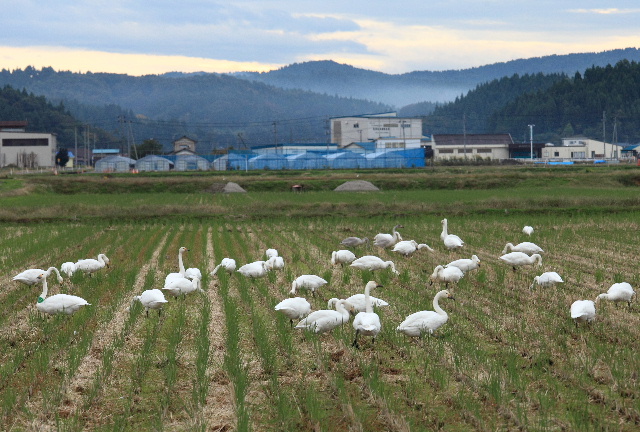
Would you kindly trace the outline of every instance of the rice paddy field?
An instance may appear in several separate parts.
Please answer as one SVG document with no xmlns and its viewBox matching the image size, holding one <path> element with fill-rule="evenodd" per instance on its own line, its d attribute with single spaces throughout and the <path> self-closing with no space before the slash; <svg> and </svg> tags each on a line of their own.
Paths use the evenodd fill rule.
<svg viewBox="0 0 640 432">
<path fill-rule="evenodd" d="M 623 174 L 597 171 L 550 182 L 550 186 L 528 185 L 479 188 L 400 189 L 361 193 L 267 191 L 228 195 L 193 192 L 90 192 L 67 194 L 41 188 L 42 178 L 6 179 L 0 186 L 0 430 L 15 431 L 469 431 L 636 431 L 640 429 L 640 305 L 599 301 L 595 322 L 575 326 L 568 311 L 574 300 L 594 299 L 616 282 L 629 282 L 637 292 L 640 282 L 638 263 L 640 191 L 636 185 L 599 180 Z M 274 306 L 288 296 L 293 279 L 304 274 L 315 274 L 329 281 L 315 296 L 302 290 L 314 310 L 327 309 L 327 300 L 361 293 L 369 279 L 384 285 L 373 293 L 391 304 L 377 310 L 383 326 L 377 339 L 362 338 L 359 350 L 351 346 L 355 332 L 350 322 L 322 336 L 291 328 L 288 318 L 274 312 Z M 41 316 L 35 306 L 42 287 L 14 283 L 11 278 L 25 269 L 59 267 L 63 262 L 98 256 L 107 254 L 112 265 L 90 277 L 77 273 L 60 284 L 49 276 L 49 294 L 66 293 L 82 296 L 91 304 L 70 315 Z M 399 225 L 402 238 L 429 244 L 435 251 L 419 250 L 410 259 L 370 245 L 353 249 L 357 256 L 376 255 L 395 263 L 399 276 L 388 270 L 371 272 L 330 265 L 331 254 L 347 236 L 370 237 Z M 405 316 L 420 310 L 433 310 L 432 299 L 445 285 L 428 281 L 435 266 L 474 254 L 480 258 L 481 266 L 447 288 L 456 298 L 439 302 L 450 318 L 434 335 L 411 339 L 395 331 Z M 141 304 L 131 300 L 148 288 L 162 288 L 166 274 L 178 271 L 178 248 L 185 245 L 184 266 L 201 268 L 204 290 L 178 299 L 169 296 L 161 315 L 151 310 L 148 319 Z M 286 266 L 259 279 L 248 279 L 237 273 L 208 275 L 224 256 L 236 259 L 239 265 L 263 259 L 266 248 L 277 248 Z M 526 266 L 515 271 L 499 260 L 506 243 L 532 242 L 543 248 L 542 267 Z M 441 220 L 447 217 L 450 231 L 465 240 L 464 249 L 450 253 L 440 240 Z M 530 287 L 534 277 L 546 271 L 557 271 L 565 282 L 553 288 Z M 521 233 L 524 225 L 535 227 L 530 237 Z M 455 185 L 458 173 L 443 174 Z M 478 180 L 496 173 L 477 172 Z"/>
</svg>

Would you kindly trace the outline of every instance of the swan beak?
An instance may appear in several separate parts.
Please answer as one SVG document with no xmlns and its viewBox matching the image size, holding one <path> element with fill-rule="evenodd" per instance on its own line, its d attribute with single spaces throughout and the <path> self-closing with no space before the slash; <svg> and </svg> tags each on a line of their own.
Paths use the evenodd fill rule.
<svg viewBox="0 0 640 432">
<path fill-rule="evenodd" d="M 451 295 L 449 295 L 448 298 L 455 301 L 455 297 Z"/>
</svg>

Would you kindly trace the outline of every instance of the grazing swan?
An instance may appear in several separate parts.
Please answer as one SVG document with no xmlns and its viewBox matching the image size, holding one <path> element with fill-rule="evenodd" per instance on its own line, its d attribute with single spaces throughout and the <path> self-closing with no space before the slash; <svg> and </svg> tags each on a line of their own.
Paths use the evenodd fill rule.
<svg viewBox="0 0 640 432">
<path fill-rule="evenodd" d="M 189 268 L 185 270 L 185 277 L 189 279 L 196 277 L 197 278 L 201 280 L 202 280 L 202 274 L 199 268 Z"/>
<path fill-rule="evenodd" d="M 341 245 L 348 247 L 354 247 L 358 246 L 363 245 L 369 242 L 369 239 L 365 237 L 366 238 L 352 237 L 348 237 L 341 241 Z"/>
<path fill-rule="evenodd" d="M 459 268 L 455 266 L 447 267 L 441 266 L 443 265 L 438 265 L 430 277 L 430 285 L 432 285 L 434 281 L 441 282 L 445 282 L 445 286 L 447 287 L 450 282 L 456 283 L 464 277 L 464 272 Z"/>
<path fill-rule="evenodd" d="M 391 261 L 384 261 L 380 258 L 375 256 L 364 256 L 357 259 L 350 264 L 350 266 L 361 270 L 367 270 L 374 271 L 380 269 L 384 269 L 390 267 L 393 273 L 397 275 L 399 274 L 395 267 L 394 263 Z"/>
<path fill-rule="evenodd" d="M 631 300 L 635 292 L 630 284 L 626 282 L 620 283 L 615 283 L 608 289 L 607 293 L 599 294 L 596 299 L 596 304 L 600 299 L 609 300 L 615 302 L 627 301 L 629 307 L 631 307 Z"/>
<path fill-rule="evenodd" d="M 441 221 L 442 225 L 441 239 L 444 243 L 445 247 L 450 250 L 452 250 L 463 247 L 464 243 L 461 238 L 456 235 L 452 234 L 448 234 L 448 222 L 446 218 Z"/>
<path fill-rule="evenodd" d="M 215 275 L 220 268 L 224 268 L 226 272 L 230 274 L 234 272 L 236 269 L 236 262 L 234 259 L 228 258 L 223 258 L 218 266 L 216 266 L 212 272 L 210 274 L 211 276 Z"/>
<path fill-rule="evenodd" d="M 76 269 L 83 272 L 83 273 L 87 273 L 91 276 L 96 272 L 104 268 L 105 266 L 108 267 L 110 266 L 110 260 L 106 255 L 102 253 L 98 255 L 97 259 L 82 259 L 76 262 Z"/>
<path fill-rule="evenodd" d="M 165 280 L 165 284 L 169 282 L 171 280 L 177 278 L 185 278 L 186 276 L 186 271 L 183 262 L 183 255 L 184 253 L 189 251 L 190 250 L 185 247 L 180 247 L 179 250 L 178 254 L 178 258 L 179 272 L 177 273 L 171 273 L 166 276 Z"/>
<path fill-rule="evenodd" d="M 358 338 L 360 334 L 364 336 L 371 336 L 374 341 L 381 328 L 380 318 L 373 310 L 373 306 L 370 297 L 370 290 L 383 286 L 374 281 L 370 281 L 366 284 L 364 293 L 365 301 L 365 311 L 359 312 L 355 317 L 353 323 L 353 327 L 356 331 L 354 341 L 351 345 L 359 349 Z"/>
<path fill-rule="evenodd" d="M 349 321 L 350 313 L 354 307 L 345 300 L 339 300 L 336 304 L 336 310 L 319 310 L 311 313 L 297 324 L 295 328 L 298 328 L 312 331 L 316 333 L 323 333 L 334 329 Z"/>
<path fill-rule="evenodd" d="M 61 272 L 66 274 L 69 279 L 76 271 L 76 266 L 74 262 L 66 262 L 61 265 L 60 270 Z"/>
<path fill-rule="evenodd" d="M 465 272 L 476 269 L 480 267 L 480 261 L 477 255 L 472 255 L 471 259 L 459 259 L 451 262 L 446 265 L 445 264 L 445 268 L 456 267 Z"/>
<path fill-rule="evenodd" d="M 448 319 L 448 315 L 439 305 L 439 300 L 442 298 L 456 299 L 446 290 L 441 290 L 434 296 L 433 303 L 434 311 L 422 311 L 411 314 L 397 327 L 396 331 L 400 332 L 411 337 L 419 337 L 427 332 L 431 335 L 440 327 L 446 323 Z"/>
<path fill-rule="evenodd" d="M 586 322 L 588 323 L 594 320 L 596 315 L 596 311 L 594 302 L 590 300 L 576 300 L 571 306 L 570 311 L 571 317 L 574 321 L 577 327 L 579 322 Z"/>
<path fill-rule="evenodd" d="M 511 243 L 507 243 L 504 248 L 502 252 L 504 255 L 509 250 L 516 252 L 522 252 L 528 254 L 540 253 L 544 252 L 540 247 L 533 243 L 529 242 L 522 242 L 515 246 Z"/>
<path fill-rule="evenodd" d="M 419 244 L 414 240 L 408 240 L 406 241 L 400 241 L 394 245 L 393 252 L 398 252 L 404 256 L 407 257 L 411 256 L 413 253 L 420 249 L 425 248 L 429 251 L 434 252 L 432 248 L 426 244 Z"/>
<path fill-rule="evenodd" d="M 401 236 L 397 231 L 398 228 L 405 228 L 401 225 L 397 225 L 393 227 L 392 234 L 381 233 L 377 234 L 374 238 L 374 245 L 383 248 L 388 248 L 395 245 L 398 242 L 403 240 Z"/>
<path fill-rule="evenodd" d="M 363 293 L 359 293 L 346 298 L 347 301 L 352 304 L 355 312 L 361 312 L 366 311 L 366 307 L 365 296 Z M 375 297 L 370 295 L 370 300 L 374 308 L 380 307 L 384 307 L 389 305 L 387 301 Z M 339 299 L 333 299 L 329 300 L 328 308 L 331 309 L 335 303 Z"/>
<path fill-rule="evenodd" d="M 296 291 L 297 290 L 303 289 L 310 290 L 314 296 L 315 292 L 321 287 L 328 283 L 326 280 L 316 275 L 301 275 L 292 282 L 292 288 L 290 292 L 291 296 L 295 295 Z"/>
<path fill-rule="evenodd" d="M 542 259 L 540 254 L 534 254 L 530 256 L 522 252 L 511 252 L 500 257 L 501 260 L 512 266 L 514 271 L 516 271 L 517 266 L 532 265 L 538 260 L 538 266 L 542 266 Z"/>
<path fill-rule="evenodd" d="M 351 264 L 356 258 L 355 254 L 348 250 L 341 250 L 337 251 L 332 251 L 331 264 L 334 265 L 340 264 L 342 267 L 345 264 Z"/>
<path fill-rule="evenodd" d="M 83 306 L 90 305 L 85 299 L 74 295 L 61 294 L 57 294 L 47 298 L 48 288 L 45 275 L 44 273 L 37 277 L 40 279 L 43 286 L 43 290 L 37 301 L 36 308 L 41 312 L 53 315 L 58 313 L 73 314 Z"/>
<path fill-rule="evenodd" d="M 192 275 L 190 279 L 188 278 L 175 278 L 166 283 L 163 289 L 175 297 L 188 294 L 197 290 L 198 291 L 203 292 L 201 285 L 201 280 L 196 275 Z"/>
<path fill-rule="evenodd" d="M 139 301 L 145 308 L 147 319 L 149 316 L 149 309 L 158 310 L 158 316 L 160 316 L 163 304 L 168 302 L 165 297 L 161 290 L 157 289 L 149 289 L 151 290 L 146 290 L 139 296 L 135 296 L 132 302 Z"/>
<path fill-rule="evenodd" d="M 530 236 L 534 231 L 533 227 L 529 226 L 524 226 L 522 232 L 525 234 Z"/>
<path fill-rule="evenodd" d="M 285 264 L 283 258 L 279 256 L 274 256 L 270 258 L 265 262 L 268 271 L 275 270 L 279 270 L 284 268 Z"/>
<path fill-rule="evenodd" d="M 529 288 L 532 289 L 536 284 L 542 287 L 552 287 L 558 283 L 562 283 L 564 282 L 560 275 L 556 272 L 546 272 L 538 276 L 535 277 L 533 282 Z"/>
<path fill-rule="evenodd" d="M 56 273 L 58 282 L 62 284 L 63 280 L 57 268 L 53 267 L 49 267 L 46 271 L 41 269 L 28 269 L 13 277 L 13 281 L 19 282 L 28 285 L 33 285 L 38 283 L 42 283 L 43 279 L 38 277 L 44 273 L 44 278 L 48 277 L 52 272 Z"/>
<path fill-rule="evenodd" d="M 270 248 L 266 250 L 265 253 L 267 260 L 273 257 L 278 257 L 279 255 L 278 251 L 276 249 Z"/>
<path fill-rule="evenodd" d="M 290 319 L 291 328 L 293 325 L 293 321 L 294 319 L 298 320 L 304 318 L 309 314 L 311 310 L 311 306 L 309 302 L 304 298 L 300 297 L 294 297 L 285 299 L 276 305 L 274 309 L 279 312 L 283 314 Z"/>
<path fill-rule="evenodd" d="M 256 261 L 251 263 L 246 264 L 240 267 L 237 271 L 244 276 L 252 278 L 260 278 L 266 276 L 268 272 L 266 265 L 266 261 Z"/>
</svg>

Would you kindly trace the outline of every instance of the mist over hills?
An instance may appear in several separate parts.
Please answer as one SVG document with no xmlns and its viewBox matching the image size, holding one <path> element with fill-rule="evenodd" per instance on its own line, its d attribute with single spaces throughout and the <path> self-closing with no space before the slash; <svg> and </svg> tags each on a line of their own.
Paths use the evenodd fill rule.
<svg viewBox="0 0 640 432">
<path fill-rule="evenodd" d="M 276 70 L 262 73 L 246 72 L 232 74 L 237 77 L 261 82 L 283 88 L 298 88 L 315 92 L 374 101 L 400 108 L 404 106 L 421 102 L 448 102 L 466 93 L 480 84 L 507 76 L 542 73 L 546 74 L 563 73 L 571 76 L 576 72 L 584 72 L 588 67 L 612 65 L 623 59 L 640 61 L 640 50 L 636 48 L 628 48 L 601 52 L 583 53 L 538 57 L 491 64 L 468 69 L 439 71 L 417 71 L 395 75 L 361 69 L 331 61 L 315 61 L 292 64 Z"/>
<path fill-rule="evenodd" d="M 186 135 L 198 141 L 199 151 L 207 153 L 216 149 L 271 144 L 278 142 L 327 142 L 329 117 L 369 114 L 398 110 L 402 115 L 425 116 L 431 113 L 437 105 L 446 106 L 455 102 L 461 106 L 436 113 L 441 120 L 436 129 L 425 133 L 442 132 L 445 127 L 457 132 L 459 128 L 452 119 L 460 122 L 462 111 L 471 112 L 477 119 L 478 133 L 487 132 L 484 128 L 490 115 L 501 107 L 483 102 L 487 93 L 504 105 L 530 90 L 542 91 L 562 76 L 572 76 L 594 66 L 615 65 L 619 60 L 640 61 L 640 49 L 628 48 L 603 52 L 547 56 L 492 64 L 469 69 L 444 71 L 418 71 L 394 75 L 356 68 L 331 61 L 317 61 L 293 64 L 271 72 L 226 74 L 206 73 L 175 73 L 137 77 L 123 74 L 59 72 L 49 68 L 0 71 L 0 85 L 46 97 L 52 104 L 62 104 L 79 120 L 110 132 L 116 137 L 126 135 L 123 119 L 138 140 L 155 138 L 168 149 L 172 141 Z M 556 75 L 548 80 L 532 76 L 540 74 Z M 466 94 L 480 87 L 465 103 Z"/>
</svg>

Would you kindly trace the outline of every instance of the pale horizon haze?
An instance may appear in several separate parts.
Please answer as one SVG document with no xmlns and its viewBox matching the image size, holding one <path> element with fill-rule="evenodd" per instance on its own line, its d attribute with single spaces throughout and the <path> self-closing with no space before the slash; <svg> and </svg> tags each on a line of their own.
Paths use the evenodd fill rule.
<svg viewBox="0 0 640 432">
<path fill-rule="evenodd" d="M 640 18 L 640 7 L 633 1 L 543 1 L 463 0 L 426 2 L 409 0 L 397 4 L 363 1 L 340 2 L 331 0 L 323 2 L 281 0 L 220 2 L 200 0 L 170 1 L 74 1 L 52 0 L 45 3 L 32 0 L 12 0 L 0 19 L 0 67 L 7 70 L 48 67 L 75 72 L 103 72 L 133 75 L 161 74 L 168 72 L 207 72 L 268 71 L 295 63 L 316 60 L 332 60 L 360 68 L 395 74 L 424 70 L 434 71 L 471 68 L 515 59 L 640 47 L 640 34 L 637 23 Z"/>
</svg>

